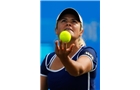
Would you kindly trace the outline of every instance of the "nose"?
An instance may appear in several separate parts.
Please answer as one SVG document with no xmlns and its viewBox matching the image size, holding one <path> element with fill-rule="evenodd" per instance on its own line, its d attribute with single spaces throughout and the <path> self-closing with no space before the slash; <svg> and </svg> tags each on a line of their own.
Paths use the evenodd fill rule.
<svg viewBox="0 0 140 90">
<path fill-rule="evenodd" d="M 72 23 L 68 22 L 67 21 L 66 26 L 71 26 L 71 24 Z"/>
</svg>

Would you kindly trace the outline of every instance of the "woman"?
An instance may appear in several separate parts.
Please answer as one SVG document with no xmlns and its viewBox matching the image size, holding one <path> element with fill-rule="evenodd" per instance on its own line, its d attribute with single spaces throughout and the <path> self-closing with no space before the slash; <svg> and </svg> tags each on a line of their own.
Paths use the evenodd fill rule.
<svg viewBox="0 0 140 90">
<path fill-rule="evenodd" d="M 71 35 L 71 41 L 68 43 L 62 43 L 60 40 L 56 40 L 55 45 L 55 51 L 47 55 L 46 56 L 41 65 L 41 90 L 49 90 L 47 89 L 54 90 L 95 90 L 94 85 L 94 79 L 96 74 L 95 72 L 97 65 L 97 56 L 95 50 L 91 47 L 87 47 L 85 44 L 84 40 L 82 39 L 83 29 L 83 21 L 80 15 L 75 9 L 71 8 L 67 8 L 64 10 L 58 15 L 56 25 L 55 31 L 59 38 L 59 35 L 62 31 L 67 30 Z"/>
</svg>

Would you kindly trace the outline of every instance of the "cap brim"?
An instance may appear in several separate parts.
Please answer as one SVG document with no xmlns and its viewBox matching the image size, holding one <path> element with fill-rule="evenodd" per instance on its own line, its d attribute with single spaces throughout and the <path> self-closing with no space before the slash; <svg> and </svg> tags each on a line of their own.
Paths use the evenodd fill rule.
<svg viewBox="0 0 140 90">
<path fill-rule="evenodd" d="M 59 20 L 66 14 L 74 14 L 72 15 L 76 16 L 77 19 L 80 23 L 81 21 L 79 15 L 76 10 L 75 10 L 71 8 L 66 8 L 68 9 L 63 10 L 59 15 L 57 19 L 58 20 Z"/>
</svg>

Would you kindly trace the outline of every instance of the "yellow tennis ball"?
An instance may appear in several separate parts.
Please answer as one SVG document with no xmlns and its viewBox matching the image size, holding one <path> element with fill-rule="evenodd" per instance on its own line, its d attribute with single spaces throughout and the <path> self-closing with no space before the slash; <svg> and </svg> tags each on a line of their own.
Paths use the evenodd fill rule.
<svg viewBox="0 0 140 90">
<path fill-rule="evenodd" d="M 59 36 L 59 39 L 64 43 L 66 43 L 70 42 L 71 38 L 71 34 L 67 31 L 62 31 Z"/>
</svg>

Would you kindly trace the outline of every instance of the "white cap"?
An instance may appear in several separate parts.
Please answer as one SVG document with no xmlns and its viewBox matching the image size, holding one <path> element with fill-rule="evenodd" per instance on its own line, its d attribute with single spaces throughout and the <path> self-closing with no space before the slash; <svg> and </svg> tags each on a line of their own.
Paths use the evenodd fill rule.
<svg viewBox="0 0 140 90">
<path fill-rule="evenodd" d="M 71 8 L 67 8 L 65 9 L 58 15 L 56 20 L 59 21 L 57 20 L 61 19 L 62 16 L 66 14 L 72 14 L 76 16 L 79 21 L 80 22 L 81 22 L 83 28 L 83 21 L 81 16 L 80 15 L 75 9 Z"/>
</svg>

